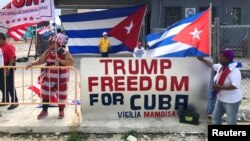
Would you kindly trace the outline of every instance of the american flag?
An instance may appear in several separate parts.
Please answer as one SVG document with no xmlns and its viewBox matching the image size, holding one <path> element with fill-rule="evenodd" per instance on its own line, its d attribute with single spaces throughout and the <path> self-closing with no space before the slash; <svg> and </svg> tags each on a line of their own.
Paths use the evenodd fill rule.
<svg viewBox="0 0 250 141">
<path fill-rule="evenodd" d="M 15 41 L 16 39 L 16 41 L 21 39 L 25 34 L 27 30 L 27 27 L 23 26 L 25 27 L 15 28 L 9 28 L 7 34 L 13 38 Z"/>
<path fill-rule="evenodd" d="M 41 98 L 41 88 L 42 80 L 44 73 L 43 71 L 38 78 L 38 81 L 34 84 L 28 87 L 28 89 L 32 90 L 37 96 Z M 59 99 L 55 96 L 51 96 L 50 99 L 51 102 L 57 102 L 58 100 Z"/>
<path fill-rule="evenodd" d="M 36 32 L 37 30 L 37 34 L 41 35 L 49 31 L 50 30 L 51 30 L 50 26 L 48 25 L 49 26 L 45 26 L 38 28 L 37 28 Z"/>
</svg>

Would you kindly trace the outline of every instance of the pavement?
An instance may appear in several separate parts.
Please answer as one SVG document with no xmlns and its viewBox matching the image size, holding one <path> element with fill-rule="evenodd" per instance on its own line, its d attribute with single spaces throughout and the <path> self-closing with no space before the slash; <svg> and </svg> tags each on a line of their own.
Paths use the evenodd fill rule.
<svg viewBox="0 0 250 141">
<path fill-rule="evenodd" d="M 49 115 L 47 118 L 40 120 L 37 119 L 37 115 L 39 114 L 42 109 L 38 107 L 39 105 L 39 98 L 28 89 L 28 87 L 31 83 L 31 81 L 36 82 L 35 76 L 33 80 L 32 80 L 27 76 L 22 77 L 23 70 L 16 70 L 16 87 L 20 103 L 27 103 L 25 104 L 21 104 L 15 109 L 11 110 L 7 110 L 7 106 L 3 107 L 0 107 L 0 111 L 1 115 L 0 120 L 0 132 L 9 133 L 13 134 L 16 133 L 42 133 L 65 132 L 69 132 L 80 131 L 86 133 L 125 133 L 129 131 L 134 130 L 140 133 L 193 133 L 191 134 L 206 133 L 207 131 L 207 126 L 211 121 L 204 119 L 200 119 L 200 125 L 182 124 L 179 123 L 178 119 L 153 119 L 150 121 L 154 124 L 150 124 L 145 120 L 134 120 L 104 121 L 106 120 L 98 121 L 84 121 L 84 113 L 81 113 L 81 109 L 80 105 L 75 106 L 72 102 L 72 100 L 80 98 L 80 95 L 75 98 L 74 96 L 75 82 L 76 80 L 79 85 L 79 77 L 75 80 L 69 84 L 69 96 L 68 104 L 65 110 L 65 119 L 57 119 L 58 113 L 58 107 L 53 107 L 49 108 Z M 27 48 L 24 47 L 17 49 L 17 57 L 22 57 L 27 55 Z M 75 62 L 74 67 L 78 69 L 78 75 L 80 70 L 80 56 L 74 56 Z M 17 63 L 17 66 L 26 66 L 27 62 L 23 62 L 21 63 Z M 34 70 L 34 76 L 39 75 L 39 70 Z M 77 93 L 80 94 L 80 90 L 79 86 L 77 86 Z M 29 70 L 24 70 L 24 74 L 27 75 Z M 249 122 L 245 122 L 241 124 L 250 124 Z M 125 56 L 133 56 L 129 54 L 125 54 Z M 29 61 L 34 60 L 34 58 L 30 58 Z M 72 74 L 70 79 L 74 79 Z M 25 85 L 21 85 L 24 80 Z M 32 105 L 29 101 L 33 101 Z M 20 97 L 25 97 L 21 100 Z"/>
</svg>

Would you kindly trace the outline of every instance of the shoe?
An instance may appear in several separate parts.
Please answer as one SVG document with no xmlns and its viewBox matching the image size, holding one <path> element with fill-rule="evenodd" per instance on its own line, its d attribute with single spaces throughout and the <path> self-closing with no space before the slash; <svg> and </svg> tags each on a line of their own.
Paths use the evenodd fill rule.
<svg viewBox="0 0 250 141">
<path fill-rule="evenodd" d="M 11 110 L 16 108 L 20 105 L 16 104 L 11 104 L 7 109 L 7 110 Z"/>
<path fill-rule="evenodd" d="M 210 113 L 208 116 L 209 121 L 210 120 L 212 120 L 212 115 Z"/>
<path fill-rule="evenodd" d="M 38 120 L 46 118 L 48 116 L 48 112 L 46 111 L 41 111 L 37 118 L 38 118 Z"/>
<path fill-rule="evenodd" d="M 64 111 L 59 111 L 59 114 L 58 119 L 63 119 L 64 117 Z"/>
</svg>

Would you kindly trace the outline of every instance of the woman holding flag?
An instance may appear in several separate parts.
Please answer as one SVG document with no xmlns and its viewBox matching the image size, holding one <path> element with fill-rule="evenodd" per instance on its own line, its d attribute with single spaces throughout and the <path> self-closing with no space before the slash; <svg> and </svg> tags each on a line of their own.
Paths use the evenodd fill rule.
<svg viewBox="0 0 250 141">
<path fill-rule="evenodd" d="M 227 121 L 229 125 L 236 125 L 237 123 L 237 118 L 238 110 L 242 100 L 243 96 L 240 90 L 241 80 L 241 73 L 239 69 L 240 66 L 241 68 L 241 64 L 238 63 L 233 61 L 234 57 L 234 52 L 229 49 L 225 49 L 227 50 L 222 50 L 220 53 L 219 60 L 219 64 L 211 64 L 213 63 L 207 60 L 206 60 L 202 57 L 198 57 L 199 60 L 203 62 L 208 66 L 211 67 L 217 72 L 214 78 L 214 84 L 212 87 L 215 95 L 217 95 L 217 98 L 214 111 L 213 110 L 212 124 L 217 125 L 221 125 L 222 123 L 222 118 L 225 113 L 226 113 L 227 117 Z"/>
<path fill-rule="evenodd" d="M 69 79 L 69 74 L 68 69 L 63 68 L 57 69 L 59 68 L 47 68 L 42 70 L 41 75 L 39 76 L 41 80 L 41 95 L 43 103 L 47 103 L 43 105 L 43 109 L 40 113 L 37 118 L 42 119 L 48 116 L 48 104 L 51 100 L 51 98 L 57 96 L 59 104 L 59 114 L 58 119 L 62 119 L 64 116 L 64 112 L 65 104 L 64 104 L 67 98 L 67 83 Z M 27 65 L 26 69 L 27 68 L 37 65 L 40 65 L 46 63 L 46 66 L 72 66 L 74 62 L 73 58 L 69 52 L 62 47 L 60 46 L 60 42 L 64 42 L 63 40 L 56 36 L 51 36 L 49 39 L 49 46 L 47 50 L 43 53 L 39 59 L 34 61 L 28 65 Z"/>
</svg>

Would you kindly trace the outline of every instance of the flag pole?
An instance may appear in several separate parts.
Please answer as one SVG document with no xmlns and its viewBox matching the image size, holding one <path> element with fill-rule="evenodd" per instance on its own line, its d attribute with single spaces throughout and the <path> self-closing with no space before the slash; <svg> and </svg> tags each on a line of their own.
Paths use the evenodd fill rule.
<svg viewBox="0 0 250 141">
<path fill-rule="evenodd" d="M 143 32 L 142 30 L 143 41 L 141 42 L 145 43 L 144 39 L 145 37 L 145 15 L 147 14 L 147 10 L 148 4 L 146 4 L 142 6 L 145 6 L 145 9 L 143 17 L 140 28 L 139 34 L 138 34 L 136 46 L 138 45 L 139 37 L 141 33 L 140 32 L 142 28 Z M 147 45 L 144 45 L 144 49 L 146 46 Z"/>
<path fill-rule="evenodd" d="M 38 40 L 38 36 L 37 32 L 38 24 L 36 26 L 36 30 L 35 34 L 36 32 L 35 36 L 36 34 L 35 38 L 36 36 L 35 45 L 35 60 L 37 57 L 37 46 Z"/>
<path fill-rule="evenodd" d="M 212 45 L 211 47 L 212 43 L 212 31 L 211 33 L 212 29 L 212 3 L 210 3 L 209 10 L 209 45 L 210 51 L 209 56 L 211 56 L 212 49 Z"/>
</svg>

